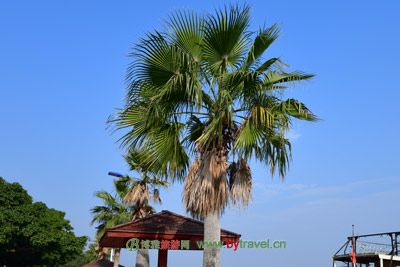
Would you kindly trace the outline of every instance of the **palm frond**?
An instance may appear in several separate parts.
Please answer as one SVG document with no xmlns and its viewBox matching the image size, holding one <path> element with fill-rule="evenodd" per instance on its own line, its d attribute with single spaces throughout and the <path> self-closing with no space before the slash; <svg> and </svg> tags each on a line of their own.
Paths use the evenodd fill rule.
<svg viewBox="0 0 400 267">
<path fill-rule="evenodd" d="M 202 50 L 201 48 L 203 40 L 204 29 L 204 18 L 201 16 L 193 12 L 185 11 L 187 12 L 177 12 L 170 16 L 167 22 L 171 32 L 171 43 L 179 46 L 183 50 L 190 54 L 195 62 L 200 62 L 202 58 Z"/>
<path fill-rule="evenodd" d="M 160 162 L 162 163 L 160 171 L 162 173 L 178 179 L 183 179 L 185 173 L 189 162 L 189 158 L 180 140 L 180 136 L 184 125 L 180 123 L 168 123 L 157 129 L 154 129 L 149 137 L 148 141 L 145 146 L 149 153 L 148 161 L 153 162 Z"/>
<path fill-rule="evenodd" d="M 217 212 L 222 213 L 227 205 L 229 200 L 229 189 L 227 181 L 227 166 L 226 157 L 214 150 L 203 153 L 202 159 L 196 159 L 189 169 L 185 182 L 183 194 L 183 199 L 186 209 L 195 217 L 202 218 L 208 215 L 206 214 Z"/>
<path fill-rule="evenodd" d="M 147 184 L 143 182 L 140 182 L 131 187 L 129 191 L 125 196 L 124 198 L 124 202 L 128 204 L 133 204 L 139 207 L 149 205 L 150 199 L 150 193 Z"/>
<path fill-rule="evenodd" d="M 122 177 L 115 180 L 114 181 L 114 186 L 118 195 L 118 196 L 121 200 L 126 195 L 129 190 L 130 182 L 131 182 L 131 178 L 126 176 L 127 177 Z"/>
<path fill-rule="evenodd" d="M 230 8 L 225 7 L 225 9 L 217 10 L 215 15 L 208 16 L 205 23 L 205 28 L 203 50 L 203 56 L 207 63 L 207 68 L 213 73 L 218 73 L 225 72 L 230 67 L 238 67 L 243 59 L 248 42 L 248 38 L 247 29 L 249 25 L 250 10 L 249 6 L 245 6 L 242 8 L 238 6 L 230 6 Z"/>
<path fill-rule="evenodd" d="M 202 91 L 197 75 L 199 65 L 193 59 L 193 55 L 189 54 L 183 46 L 174 45 L 169 43 L 165 34 L 156 32 L 147 35 L 147 38 L 142 40 L 140 44 L 135 47 L 132 54 L 137 60 L 129 67 L 127 78 L 130 84 L 129 98 L 136 95 L 145 96 L 149 94 L 161 100 L 169 97 L 173 97 L 183 99 L 180 101 L 193 101 L 199 104 L 201 100 L 201 95 Z"/>
<path fill-rule="evenodd" d="M 112 206 L 116 204 L 117 203 L 115 198 L 109 193 L 105 191 L 97 191 L 95 194 L 95 196 L 103 200 L 103 202 L 107 205 Z"/>
<path fill-rule="evenodd" d="M 319 119 L 301 102 L 295 99 L 288 99 L 285 101 L 283 101 L 278 105 L 274 108 L 283 114 L 286 114 L 290 116 L 294 117 L 298 119 L 310 121 L 315 121 Z"/>
<path fill-rule="evenodd" d="M 244 65 L 244 69 L 249 67 L 260 58 L 260 57 L 268 48 L 279 36 L 279 28 L 277 24 L 273 24 L 271 27 L 265 28 L 260 30 L 248 52 Z"/>
<path fill-rule="evenodd" d="M 118 130 L 129 130 L 122 136 L 118 140 L 123 148 L 128 146 L 133 147 L 140 145 L 145 137 L 147 132 L 152 125 L 152 123 L 147 120 L 149 112 L 149 108 L 143 105 L 136 105 L 125 109 L 117 113 L 117 118 L 113 121 L 116 125 Z"/>
<path fill-rule="evenodd" d="M 108 228 L 130 221 L 131 217 L 131 208 L 125 205 L 120 197 L 123 194 L 117 190 L 116 197 L 114 197 L 109 193 L 105 191 L 100 191 L 96 192 L 96 196 L 102 200 L 103 204 L 102 206 L 96 206 L 91 209 L 92 216 L 91 225 L 96 224 L 96 237 L 100 238 L 103 234 L 107 227 Z"/>
<path fill-rule="evenodd" d="M 307 74 L 300 72 L 292 72 L 288 73 L 275 71 L 271 71 L 266 74 L 266 76 L 263 85 L 265 87 L 287 83 L 291 82 L 295 82 L 305 80 L 307 80 L 315 76 L 312 74 Z"/>
<path fill-rule="evenodd" d="M 283 133 L 278 129 L 279 131 L 266 125 L 255 124 L 248 118 L 239 129 L 234 145 L 234 153 L 238 154 L 239 157 L 246 159 L 254 158 L 262 162 L 266 162 L 272 175 L 273 175 L 278 168 L 279 174 L 283 179 L 288 168 L 291 157 L 291 143 L 285 138 Z"/>
<path fill-rule="evenodd" d="M 238 161 L 231 163 L 228 169 L 229 180 L 230 190 L 230 195 L 231 199 L 234 204 L 240 204 L 244 206 L 248 205 L 251 199 L 252 183 L 252 177 L 250 168 L 247 162 L 241 157 Z"/>
<path fill-rule="evenodd" d="M 280 134 L 274 134 L 269 137 L 268 141 L 263 143 L 262 151 L 264 151 L 264 158 L 261 158 L 262 161 L 267 163 L 269 167 L 271 174 L 274 174 L 277 169 L 282 180 L 284 178 L 289 168 L 289 163 L 291 159 L 292 152 L 291 148 L 291 144 L 287 138 Z"/>
<path fill-rule="evenodd" d="M 287 67 L 287 65 L 279 58 L 274 57 L 267 60 L 259 66 L 256 70 L 258 72 L 264 72 L 269 70 L 273 67 L 276 67 L 276 69 L 281 70 L 283 70 L 284 67 Z"/>
<path fill-rule="evenodd" d="M 144 148 L 130 148 L 127 153 L 125 157 L 125 159 L 129 166 L 132 172 L 133 171 L 137 171 L 143 174 L 143 175 L 146 173 L 150 173 L 155 176 L 162 175 L 161 170 L 162 166 L 162 162 L 160 161 L 156 161 L 151 159 L 151 151 L 147 150 L 143 147 Z"/>
<path fill-rule="evenodd" d="M 196 116 L 192 115 L 188 121 L 187 123 L 188 133 L 187 137 L 183 140 L 188 143 L 188 145 L 194 144 L 201 136 L 204 131 L 205 127 L 205 124 Z"/>
</svg>

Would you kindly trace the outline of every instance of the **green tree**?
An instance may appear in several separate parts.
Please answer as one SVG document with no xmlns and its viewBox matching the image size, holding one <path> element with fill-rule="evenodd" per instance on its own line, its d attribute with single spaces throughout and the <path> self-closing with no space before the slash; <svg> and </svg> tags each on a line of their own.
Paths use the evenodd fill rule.
<svg viewBox="0 0 400 267">
<path fill-rule="evenodd" d="M 97 241 L 89 244 L 88 248 L 83 253 L 71 260 L 64 264 L 58 267 L 73 267 L 82 266 L 86 264 L 97 260 L 98 256 L 98 245 Z"/>
<path fill-rule="evenodd" d="M 65 213 L 57 210 L 48 208 L 43 202 L 33 202 L 32 198 L 20 184 L 16 183 L 9 183 L 0 176 L 0 266 L 56 266 L 64 264 L 81 254 L 86 243 L 87 237 L 76 237 L 73 232 L 73 229 L 68 220 L 65 219 Z"/>
<path fill-rule="evenodd" d="M 299 81 L 308 79 L 314 76 L 298 71 L 286 71 L 287 65 L 278 57 L 265 59 L 264 54 L 279 35 L 278 26 L 262 27 L 257 32 L 250 31 L 250 7 L 229 6 L 205 16 L 190 12 L 178 12 L 168 18 L 165 30 L 148 33 L 134 48 L 132 53 L 133 63 L 128 69 L 129 88 L 125 106 L 112 121 L 121 129 L 127 130 L 121 141 L 122 146 L 148 151 L 145 162 L 157 164 L 162 172 L 174 179 L 185 180 L 183 199 L 187 209 L 192 215 L 204 219 L 205 226 L 204 237 L 206 241 L 220 240 L 220 216 L 229 203 L 247 205 L 251 197 L 252 178 L 248 160 L 253 159 L 265 163 L 272 175 L 277 171 L 283 179 L 288 168 L 291 157 L 291 145 L 285 134 L 291 127 L 293 118 L 302 120 L 313 121 L 317 118 L 301 101 L 284 97 L 284 89 Z M 219 249 L 206 248 L 204 252 L 203 267 L 219 267 Z"/>
</svg>

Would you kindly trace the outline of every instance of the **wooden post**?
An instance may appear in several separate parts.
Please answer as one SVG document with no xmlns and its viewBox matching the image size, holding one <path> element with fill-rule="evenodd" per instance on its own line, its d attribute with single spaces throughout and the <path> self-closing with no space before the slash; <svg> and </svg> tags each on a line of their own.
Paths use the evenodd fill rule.
<svg viewBox="0 0 400 267">
<path fill-rule="evenodd" d="M 159 249 L 158 252 L 158 267 L 167 267 L 167 260 L 168 254 L 168 250 L 164 249 Z"/>
</svg>

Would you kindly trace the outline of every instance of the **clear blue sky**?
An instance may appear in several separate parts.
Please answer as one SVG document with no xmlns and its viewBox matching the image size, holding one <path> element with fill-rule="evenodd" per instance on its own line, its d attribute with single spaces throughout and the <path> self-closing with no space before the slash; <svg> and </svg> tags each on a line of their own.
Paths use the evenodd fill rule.
<svg viewBox="0 0 400 267">
<path fill-rule="evenodd" d="M 282 57 L 292 68 L 318 74 L 314 80 L 291 89 L 289 93 L 303 100 L 323 119 L 315 124 L 296 124 L 291 135 L 294 147 L 294 159 L 285 183 L 270 177 L 267 171 L 257 164 L 253 164 L 254 188 L 254 201 L 248 209 L 227 211 L 223 219 L 223 227 L 241 233 L 244 239 L 282 239 L 287 241 L 288 248 L 284 250 L 243 250 L 236 253 L 223 251 L 223 266 L 262 265 L 281 266 L 329 266 L 331 256 L 351 231 L 351 224 L 356 224 L 358 233 L 400 230 L 399 196 L 400 190 L 399 100 L 400 96 L 398 81 L 400 56 L 400 2 L 396 0 L 379 1 L 248 1 L 253 11 L 253 30 L 264 24 L 279 23 L 283 33 L 268 55 Z M 110 170 L 126 172 L 127 167 L 120 156 L 121 152 L 116 143 L 117 136 L 106 130 L 105 120 L 121 105 L 125 90 L 124 77 L 129 49 L 145 32 L 161 26 L 164 18 L 172 11 L 184 8 L 207 12 L 227 2 L 223 1 L 150 1 L 1 1 L 0 9 L 0 175 L 11 181 L 20 182 L 37 201 L 43 201 L 51 207 L 65 211 L 77 234 L 93 236 L 94 231 L 90 224 L 89 209 L 98 203 L 93 195 L 94 191 L 111 188 L 111 178 L 105 174 Z M 158 208 L 184 213 L 181 202 L 181 185 L 177 184 L 163 193 L 164 205 Z M 201 252 L 191 253 L 172 253 L 169 263 L 180 266 L 201 266 Z M 123 252 L 123 265 L 133 266 L 133 254 Z"/>
</svg>

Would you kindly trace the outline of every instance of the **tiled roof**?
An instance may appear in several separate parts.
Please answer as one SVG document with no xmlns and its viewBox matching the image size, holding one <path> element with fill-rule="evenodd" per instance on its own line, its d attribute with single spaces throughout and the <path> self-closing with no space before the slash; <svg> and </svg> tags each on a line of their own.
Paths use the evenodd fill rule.
<svg viewBox="0 0 400 267">
<path fill-rule="evenodd" d="M 151 215 L 141 219 L 136 220 L 132 222 L 116 226 L 106 230 L 106 231 L 100 240 L 100 245 L 104 247 L 125 247 L 126 243 L 130 238 L 134 238 L 152 240 L 191 240 L 194 245 L 196 241 L 203 240 L 204 226 L 203 222 L 165 210 Z M 240 234 L 221 229 L 221 241 L 232 240 L 237 240 L 240 238 Z M 191 249 L 198 249 L 197 246 L 191 246 Z"/>
</svg>

